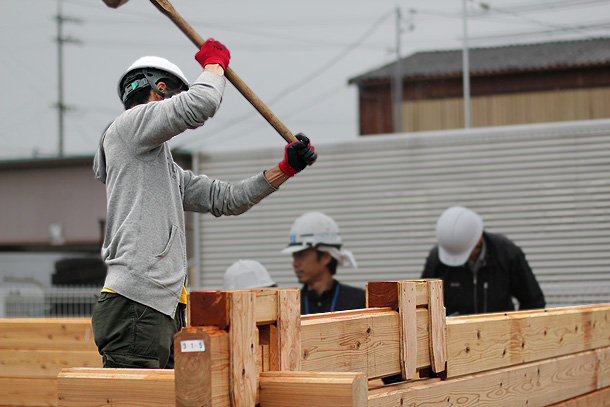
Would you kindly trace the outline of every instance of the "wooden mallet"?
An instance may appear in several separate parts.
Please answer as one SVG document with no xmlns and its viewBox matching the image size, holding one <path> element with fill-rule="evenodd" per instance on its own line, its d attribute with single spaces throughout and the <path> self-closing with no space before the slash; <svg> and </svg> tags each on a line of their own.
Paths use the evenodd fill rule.
<svg viewBox="0 0 610 407">
<path fill-rule="evenodd" d="M 229 66 L 225 71 L 225 76 L 236 88 L 288 143 L 298 141 L 292 133 L 235 73 Z M 199 49 L 205 42 L 183 18 L 178 14 L 169 1 L 163 0 L 150 0 L 153 4 L 177 26 L 195 45 Z M 112 8 L 118 8 L 130 0 L 102 0 L 106 5 Z"/>
</svg>

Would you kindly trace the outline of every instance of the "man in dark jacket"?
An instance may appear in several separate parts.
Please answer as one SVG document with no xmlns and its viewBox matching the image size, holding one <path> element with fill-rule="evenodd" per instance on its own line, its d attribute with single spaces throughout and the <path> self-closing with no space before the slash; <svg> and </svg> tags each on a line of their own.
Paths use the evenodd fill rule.
<svg viewBox="0 0 610 407">
<path fill-rule="evenodd" d="M 438 278 L 443 280 L 445 305 L 448 315 L 460 315 L 495 312 L 515 311 L 513 297 L 519 301 L 519 310 L 545 308 L 545 301 L 543 293 L 521 249 L 505 236 L 483 231 L 483 222 L 479 215 L 467 208 L 456 206 L 447 209 L 438 219 L 436 230 L 438 244 L 430 252 L 421 278 Z"/>
</svg>

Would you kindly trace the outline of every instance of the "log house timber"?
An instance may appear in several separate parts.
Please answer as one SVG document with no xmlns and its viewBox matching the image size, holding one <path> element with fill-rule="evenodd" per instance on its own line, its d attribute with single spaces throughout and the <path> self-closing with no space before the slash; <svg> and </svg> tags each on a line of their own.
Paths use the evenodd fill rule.
<svg viewBox="0 0 610 407">
<path fill-rule="evenodd" d="M 301 406 L 311 404 L 322 406 L 391 406 L 464 405 L 479 406 L 600 407 L 606 405 L 610 379 L 610 304 L 446 318 L 441 296 L 442 288 L 439 279 L 369 283 L 367 289 L 368 309 L 302 316 L 299 311 L 299 291 L 292 289 L 269 289 L 226 292 L 194 292 L 190 294 L 189 326 L 176 335 L 176 375 L 163 371 L 164 379 L 158 379 L 153 371 L 132 388 L 155 386 L 156 381 L 175 381 L 174 404 L 158 397 L 148 398 L 145 391 L 137 392 L 141 399 L 110 398 L 100 385 L 110 386 L 115 373 L 110 369 L 65 369 L 58 377 L 59 406 L 139 405 L 188 407 L 193 406 Z M 400 374 L 410 379 L 393 385 L 380 385 L 378 378 Z M 194 351 L 188 347 L 199 341 L 206 348 L 202 351 Z M 91 375 L 88 387 L 82 383 Z"/>
</svg>

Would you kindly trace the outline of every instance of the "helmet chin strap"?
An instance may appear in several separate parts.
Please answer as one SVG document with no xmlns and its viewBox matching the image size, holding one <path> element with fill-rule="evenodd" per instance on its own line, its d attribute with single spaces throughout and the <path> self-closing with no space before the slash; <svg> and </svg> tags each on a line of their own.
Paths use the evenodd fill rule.
<svg viewBox="0 0 610 407">
<path fill-rule="evenodd" d="M 143 72 L 145 78 L 153 90 L 160 96 L 164 99 L 166 98 L 166 94 L 165 93 L 160 91 L 157 86 L 154 80 L 147 79 L 152 75 L 149 75 L 147 68 L 142 68 L 142 72 Z"/>
</svg>

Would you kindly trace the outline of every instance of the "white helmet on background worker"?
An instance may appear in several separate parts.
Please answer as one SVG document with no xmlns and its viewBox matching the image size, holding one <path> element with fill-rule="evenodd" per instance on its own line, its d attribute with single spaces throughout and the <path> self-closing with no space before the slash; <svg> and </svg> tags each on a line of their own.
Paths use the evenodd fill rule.
<svg viewBox="0 0 610 407">
<path fill-rule="evenodd" d="M 460 266 L 466 263 L 472 251 L 482 236 L 483 228 L 483 222 L 480 216 L 471 210 L 461 206 L 455 206 L 447 209 L 442 213 L 437 222 L 436 229 L 436 234 L 439 252 L 439 257 L 441 262 L 449 266 Z"/>
<path fill-rule="evenodd" d="M 161 57 L 153 56 L 145 56 L 140 58 L 130 65 L 118 81 L 118 93 L 119 97 L 123 103 L 135 92 L 146 87 L 150 87 L 163 97 L 166 98 L 179 91 L 188 89 L 190 84 L 180 68 L 166 59 Z M 169 78 L 176 82 L 172 87 L 166 83 L 168 90 L 164 93 L 159 91 L 156 84 L 159 80 L 168 78 L 168 73 L 172 75 Z"/>
<path fill-rule="evenodd" d="M 339 266 L 345 265 L 346 260 L 352 267 L 356 268 L 357 264 L 351 252 L 341 248 L 342 244 L 342 240 L 337 223 L 330 217 L 320 212 L 309 212 L 302 215 L 295 220 L 290 230 L 288 246 L 282 250 L 282 253 L 290 253 L 290 254 L 311 248 L 330 253 L 332 257 L 336 259 Z"/>
<path fill-rule="evenodd" d="M 276 284 L 271 278 L 265 267 L 259 262 L 252 260 L 238 260 L 227 269 L 223 277 L 223 290 L 246 289 L 261 288 L 275 286 Z"/>
</svg>

